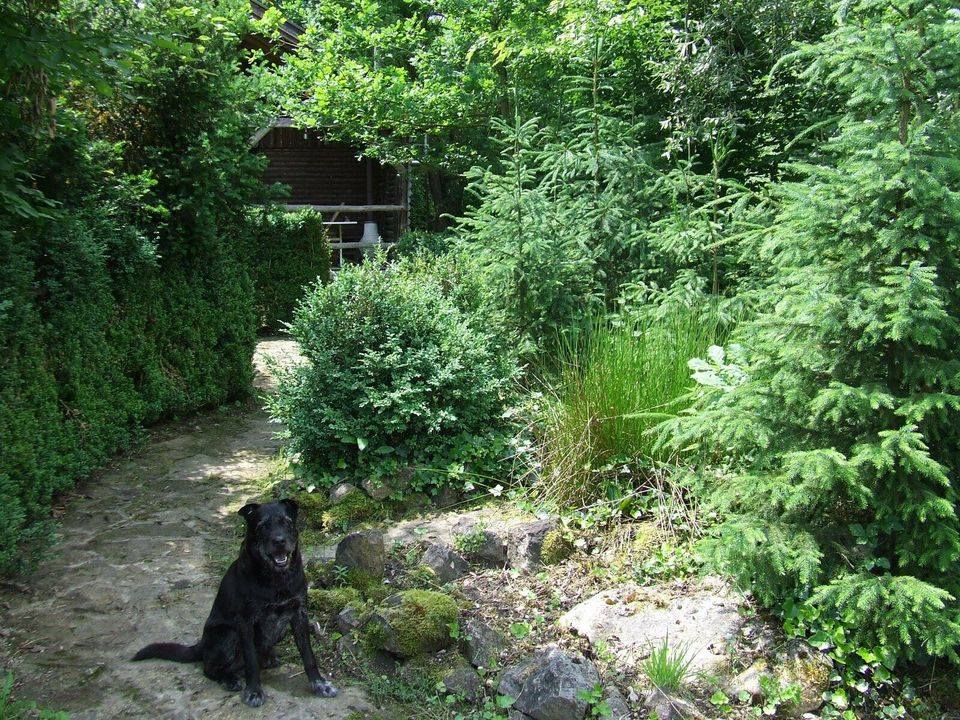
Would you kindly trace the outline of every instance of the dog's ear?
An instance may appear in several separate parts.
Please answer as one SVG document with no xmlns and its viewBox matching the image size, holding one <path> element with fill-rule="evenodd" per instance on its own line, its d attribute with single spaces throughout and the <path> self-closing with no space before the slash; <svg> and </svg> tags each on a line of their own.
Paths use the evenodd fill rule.
<svg viewBox="0 0 960 720">
<path fill-rule="evenodd" d="M 256 511 L 260 506 L 258 503 L 249 503 L 241 508 L 237 513 L 242 516 L 246 520 L 248 524 L 251 522 L 253 516 Z"/>
<path fill-rule="evenodd" d="M 298 503 L 294 500 L 288 498 L 280 500 L 280 502 L 284 507 L 288 515 L 292 521 L 296 522 L 298 515 L 299 507 Z"/>
</svg>

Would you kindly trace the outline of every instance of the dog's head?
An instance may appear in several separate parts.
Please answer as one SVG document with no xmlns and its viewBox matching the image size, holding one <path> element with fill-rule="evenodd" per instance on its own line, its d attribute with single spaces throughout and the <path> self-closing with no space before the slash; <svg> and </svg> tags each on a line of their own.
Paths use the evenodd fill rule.
<svg viewBox="0 0 960 720">
<path fill-rule="evenodd" d="M 275 571 L 280 572 L 286 571 L 291 565 L 297 551 L 298 537 L 296 525 L 298 506 L 295 501 L 288 499 L 263 504 L 251 503 L 240 509 L 239 513 L 246 520 L 246 547 L 261 563 Z"/>
</svg>

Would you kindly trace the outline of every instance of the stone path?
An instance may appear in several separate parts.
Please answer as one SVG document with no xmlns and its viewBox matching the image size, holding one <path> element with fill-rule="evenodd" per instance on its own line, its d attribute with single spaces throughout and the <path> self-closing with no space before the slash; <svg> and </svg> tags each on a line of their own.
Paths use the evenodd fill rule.
<svg viewBox="0 0 960 720">
<path fill-rule="evenodd" d="M 301 668 L 290 665 L 264 672 L 265 706 L 255 710 L 242 705 L 239 692 L 228 692 L 203 677 L 200 666 L 157 661 L 130 663 L 131 654 L 150 641 L 167 640 L 195 643 L 223 571 L 236 552 L 237 509 L 257 492 L 253 482 L 266 474 L 279 444 L 266 414 L 252 406 L 240 412 L 207 414 L 170 428 L 143 448 L 77 488 L 62 517 L 62 538 L 53 557 L 33 575 L 0 585 L 0 669 L 16 674 L 17 696 L 36 699 L 42 706 L 70 711 L 74 720 L 118 718 L 284 718 L 292 720 L 320 717 L 337 720 L 371 717 L 374 711 L 358 687 L 345 687 L 336 699 L 322 699 L 310 694 Z M 256 387 L 269 390 L 273 384 L 264 360 L 270 356 L 285 365 L 297 358 L 293 342 L 275 339 L 261 342 L 256 356 Z"/>
</svg>

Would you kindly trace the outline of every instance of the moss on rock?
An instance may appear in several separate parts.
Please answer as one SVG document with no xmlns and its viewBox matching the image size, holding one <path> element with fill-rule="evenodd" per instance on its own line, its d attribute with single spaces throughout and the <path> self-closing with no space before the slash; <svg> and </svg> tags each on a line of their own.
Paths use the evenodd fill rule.
<svg viewBox="0 0 960 720">
<path fill-rule="evenodd" d="M 815 709 L 820 706 L 823 694 L 830 687 L 831 667 L 829 661 L 825 656 L 818 654 L 813 654 L 806 657 L 795 657 L 777 667 L 775 674 L 781 687 L 794 687 L 798 689 L 798 696 L 794 702 L 787 703 L 785 709 L 793 716 L 798 717 Z"/>
<path fill-rule="evenodd" d="M 383 515 L 384 508 L 383 504 L 372 499 L 364 493 L 357 492 L 348 494 L 337 505 L 327 508 L 322 515 L 322 522 L 323 528 L 329 531 L 334 530 L 344 530 L 362 521 Z"/>
<path fill-rule="evenodd" d="M 408 658 L 439 650 L 451 644 L 450 626 L 457 621 L 458 611 L 456 601 L 451 597 L 442 593 L 425 590 L 407 590 L 392 595 L 385 599 L 372 616 L 367 640 L 375 647 L 401 657 Z"/>
<path fill-rule="evenodd" d="M 363 607 L 363 602 L 361 594 L 358 590 L 352 587 L 345 586 L 326 589 L 312 589 L 308 591 L 308 602 L 310 611 L 316 616 L 325 620 L 332 620 L 345 607 L 352 605 L 359 609 Z"/>
<path fill-rule="evenodd" d="M 299 514 L 305 528 L 309 530 L 320 530 L 323 526 L 323 516 L 329 505 L 328 499 L 324 493 L 318 492 L 304 492 L 293 494 L 292 499 L 298 503 L 300 509 Z"/>
<path fill-rule="evenodd" d="M 567 559 L 573 552 L 573 544 L 568 540 L 560 529 L 556 529 L 549 532 L 545 535 L 541 548 L 540 560 L 545 565 L 553 565 Z"/>
<path fill-rule="evenodd" d="M 363 598 L 367 601 L 377 604 L 381 602 L 390 594 L 393 589 L 388 585 L 384 584 L 383 580 L 372 576 L 362 570 L 352 569 L 346 575 L 345 582 L 346 586 L 359 592 Z"/>
</svg>

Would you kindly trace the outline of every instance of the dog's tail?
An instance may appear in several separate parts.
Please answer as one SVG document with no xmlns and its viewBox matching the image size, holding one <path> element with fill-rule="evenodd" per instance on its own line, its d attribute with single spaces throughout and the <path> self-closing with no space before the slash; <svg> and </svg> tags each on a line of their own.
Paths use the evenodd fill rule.
<svg viewBox="0 0 960 720">
<path fill-rule="evenodd" d="M 135 654 L 132 660 L 137 661 L 148 659 L 161 659 L 184 663 L 196 662 L 201 659 L 201 647 L 200 643 L 191 646 L 175 643 L 153 643 L 143 648 Z"/>
</svg>

